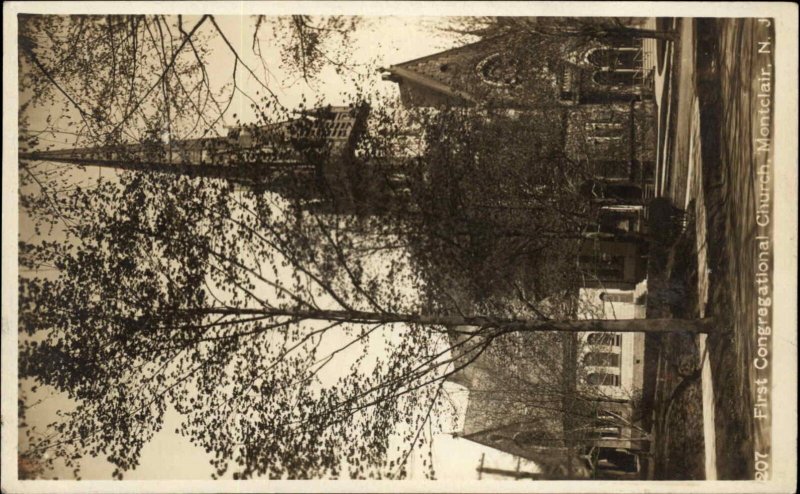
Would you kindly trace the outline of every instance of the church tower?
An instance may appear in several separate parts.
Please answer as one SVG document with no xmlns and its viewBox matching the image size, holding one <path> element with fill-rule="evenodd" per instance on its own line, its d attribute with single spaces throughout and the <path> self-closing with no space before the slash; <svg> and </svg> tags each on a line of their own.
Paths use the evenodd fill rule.
<svg viewBox="0 0 800 494">
<path fill-rule="evenodd" d="M 351 179 L 358 164 L 355 155 L 356 145 L 365 128 L 370 108 L 365 104 L 352 106 L 328 106 L 305 111 L 296 118 L 263 126 L 246 125 L 229 129 L 225 137 L 186 139 L 167 142 L 157 139 L 142 143 L 37 151 L 20 154 L 20 159 L 48 161 L 79 165 L 230 180 L 241 185 L 280 193 L 290 199 L 296 198 L 306 202 L 320 203 L 335 196 L 338 206 L 344 210 L 352 207 L 353 186 Z"/>
</svg>

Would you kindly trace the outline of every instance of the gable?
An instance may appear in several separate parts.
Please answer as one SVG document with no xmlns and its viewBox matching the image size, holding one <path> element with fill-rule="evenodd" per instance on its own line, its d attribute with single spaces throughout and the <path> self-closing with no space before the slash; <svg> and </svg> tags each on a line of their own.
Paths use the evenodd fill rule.
<svg viewBox="0 0 800 494">
<path fill-rule="evenodd" d="M 532 43 L 529 37 L 522 39 L 516 34 L 505 34 L 392 66 L 388 70 L 390 74 L 389 79 L 399 83 L 404 103 L 420 106 L 436 106 L 440 104 L 470 104 L 474 101 L 504 107 L 527 107 L 535 105 L 540 106 L 546 102 L 556 103 L 558 97 L 556 72 L 553 68 L 552 52 L 549 57 L 544 54 L 547 50 L 534 50 L 524 43 Z M 459 98 L 451 98 L 455 93 Z"/>
</svg>

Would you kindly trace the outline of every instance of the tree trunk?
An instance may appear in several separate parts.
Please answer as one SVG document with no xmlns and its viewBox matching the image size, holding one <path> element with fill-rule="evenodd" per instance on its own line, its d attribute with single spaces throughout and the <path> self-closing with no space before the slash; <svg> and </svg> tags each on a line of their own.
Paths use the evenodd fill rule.
<svg viewBox="0 0 800 494">
<path fill-rule="evenodd" d="M 674 30 L 643 29 L 628 27 L 619 27 L 615 26 L 606 28 L 592 26 L 582 29 L 580 28 L 572 30 L 567 29 L 563 30 L 539 30 L 541 34 L 556 36 L 581 37 L 599 39 L 643 39 L 650 38 L 676 42 L 679 38 L 678 32 Z"/>
<path fill-rule="evenodd" d="M 646 29 L 627 27 L 612 27 L 612 28 L 601 30 L 596 37 L 601 38 L 606 37 L 613 38 L 644 39 L 648 38 L 669 41 L 675 41 L 679 38 L 676 30 L 666 30 Z"/>
<path fill-rule="evenodd" d="M 188 309 L 183 312 L 192 315 L 259 315 L 267 317 L 286 317 L 298 320 L 314 320 L 345 323 L 382 324 L 400 323 L 457 327 L 474 327 L 476 332 L 481 328 L 493 327 L 505 332 L 538 332 L 547 331 L 570 332 L 607 332 L 618 333 L 629 332 L 662 333 L 676 332 L 709 333 L 714 331 L 714 318 L 688 319 L 634 319 L 622 320 L 580 319 L 555 321 L 532 319 L 516 319 L 503 317 L 397 313 L 348 310 L 265 309 L 253 308 L 202 308 L 200 309 Z"/>
</svg>

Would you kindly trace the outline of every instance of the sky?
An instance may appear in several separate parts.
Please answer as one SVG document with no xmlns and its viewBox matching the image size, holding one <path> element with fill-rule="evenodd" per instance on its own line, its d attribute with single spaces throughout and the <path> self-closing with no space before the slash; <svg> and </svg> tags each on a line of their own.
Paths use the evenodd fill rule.
<svg viewBox="0 0 800 494">
<path fill-rule="evenodd" d="M 423 56 L 456 46 L 456 39 L 435 29 L 440 19 L 432 17 L 371 17 L 365 19 L 353 38 L 350 64 L 379 95 L 397 97 L 397 84 L 381 80 L 377 69 Z M 182 419 L 174 409 L 168 408 L 163 427 L 143 448 L 140 465 L 124 475 L 127 480 L 171 479 L 208 479 L 213 470 L 209 464 L 211 456 L 173 432 Z M 477 477 L 476 469 L 482 457 L 484 466 L 512 470 L 517 467 L 516 460 L 509 455 L 445 433 L 436 436 L 433 452 L 437 478 L 457 480 Z M 326 67 L 309 85 L 285 72 L 279 63 L 269 65 L 269 73 L 263 78 L 287 108 L 297 107 L 305 96 L 313 94 L 324 104 L 342 104 L 347 102 L 346 92 L 352 91 L 351 74 L 338 75 L 331 67 Z M 233 16 L 214 16 L 220 28 L 237 50 L 244 61 L 258 73 L 260 62 L 251 50 L 254 22 L 252 18 Z M 29 391 L 32 383 L 26 382 L 22 386 L 29 394 L 31 402 L 42 401 L 28 412 L 28 423 L 45 424 L 52 421 L 57 411 L 67 409 L 73 405 L 67 398 L 42 387 L 36 392 Z M 212 83 L 220 87 L 226 82 L 233 67 L 233 58 L 229 49 L 218 36 L 210 43 L 209 70 Z M 115 467 L 101 458 L 86 458 L 81 461 L 83 479 L 109 479 Z M 90 183 L 100 176 L 113 179 L 116 173 L 112 170 L 87 167 L 85 171 L 71 169 L 67 172 L 72 183 Z M 47 117 L 58 111 L 55 106 L 35 108 L 28 112 L 32 129 L 43 128 Z M 265 60 L 279 60 L 279 53 L 271 37 L 271 29 L 262 27 L 261 36 Z M 253 119 L 248 100 L 238 95 L 227 115 L 236 113 L 243 122 Z M 466 404 L 467 391 L 448 384 L 451 398 L 462 412 Z M 56 148 L 73 146 L 70 135 L 52 134 L 44 138 Z M 239 82 L 245 90 L 254 93 L 258 85 L 253 77 L 241 71 Z M 20 235 L 27 240 L 35 237 L 29 222 L 23 213 L 20 217 Z M 424 478 L 416 459 L 409 468 L 411 478 Z M 67 468 L 57 468 L 51 475 L 63 479 L 72 477 Z M 57 230 L 50 234 L 50 239 L 63 239 L 63 234 Z M 198 19 L 189 17 L 183 19 L 186 25 L 193 25 Z M 532 464 L 524 464 L 523 471 L 536 471 Z M 232 117 L 226 124 L 233 125 Z"/>
<path fill-rule="evenodd" d="M 256 26 L 255 17 L 215 14 L 214 18 L 227 39 L 236 49 L 241 59 L 258 76 L 259 82 L 240 63 L 237 72 L 237 82 L 245 93 L 253 96 L 260 90 L 259 81 L 264 82 L 287 109 L 297 109 L 307 97 L 308 103 L 317 102 L 323 105 L 340 105 L 349 103 L 354 88 L 353 79 L 358 78 L 374 95 L 393 97 L 398 95 L 397 84 L 382 80 L 378 69 L 438 52 L 459 45 L 453 35 L 436 28 L 442 25 L 442 17 L 364 17 L 352 38 L 347 64 L 349 68 L 339 75 L 330 63 L 315 77 L 306 82 L 287 71 L 280 61 L 280 51 L 272 29 L 268 26 L 260 27 L 258 36 L 266 66 L 262 64 L 252 47 L 253 36 Z M 229 48 L 207 20 L 197 32 L 197 36 L 210 35 L 207 70 L 212 88 L 216 91 L 223 90 L 228 85 L 235 61 Z M 233 126 L 238 119 L 243 123 L 254 122 L 255 116 L 248 99 L 238 91 L 223 121 L 223 126 Z M 30 129 L 43 129 L 49 116 L 53 122 L 58 121 L 57 104 L 45 107 L 29 109 L 26 114 L 30 119 Z M 56 148 L 70 147 L 74 144 L 70 134 L 47 135 L 45 140 Z M 192 26 L 200 20 L 199 16 L 184 16 L 183 25 Z M 26 93 L 22 92 L 20 101 L 25 101 Z M 62 126 L 59 130 L 71 130 Z"/>
</svg>

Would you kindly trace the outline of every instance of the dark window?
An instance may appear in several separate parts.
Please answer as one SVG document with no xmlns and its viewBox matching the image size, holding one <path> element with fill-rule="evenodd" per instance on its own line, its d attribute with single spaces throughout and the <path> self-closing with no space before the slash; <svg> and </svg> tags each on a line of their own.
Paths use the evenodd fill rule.
<svg viewBox="0 0 800 494">
<path fill-rule="evenodd" d="M 595 83 L 602 85 L 609 85 L 613 86 L 620 85 L 632 85 L 635 83 L 633 71 L 617 70 L 609 71 L 611 70 L 600 70 L 602 71 L 597 71 L 593 74 L 592 78 Z"/>
<path fill-rule="evenodd" d="M 620 427 L 616 426 L 610 426 L 602 425 L 594 429 L 594 433 L 597 438 L 602 439 L 615 439 L 619 438 L 621 434 Z"/>
<path fill-rule="evenodd" d="M 600 298 L 606 302 L 617 303 L 633 303 L 634 299 L 634 296 L 633 292 L 615 293 L 608 293 L 604 292 Z"/>
<path fill-rule="evenodd" d="M 595 160 L 593 164 L 595 176 L 608 179 L 626 179 L 630 178 L 631 172 L 630 162 L 626 160 Z"/>
<path fill-rule="evenodd" d="M 593 122 L 587 122 L 584 127 L 587 134 L 596 137 L 610 137 L 621 136 L 625 126 L 622 122 L 612 122 L 597 121 Z"/>
<path fill-rule="evenodd" d="M 608 48 L 610 49 L 598 49 L 589 54 L 588 61 L 594 65 L 600 67 L 604 67 L 624 69 L 632 69 L 636 67 L 638 50 L 623 50 Z"/>
<path fill-rule="evenodd" d="M 600 231 L 612 233 L 625 232 L 633 231 L 635 219 L 626 215 L 611 215 L 607 214 L 605 215 L 601 215 L 599 225 L 600 223 Z"/>
<path fill-rule="evenodd" d="M 589 333 L 587 340 L 589 344 L 594 345 L 621 346 L 621 335 L 613 333 Z"/>
<path fill-rule="evenodd" d="M 590 373 L 587 377 L 587 383 L 591 385 L 620 386 L 620 379 L 619 375 L 600 372 L 595 373 Z"/>
<path fill-rule="evenodd" d="M 635 472 L 638 470 L 637 466 L 636 455 L 630 453 L 624 450 L 604 448 L 600 448 L 598 454 L 597 469 L 606 470 L 620 470 L 624 472 Z"/>
<path fill-rule="evenodd" d="M 582 269 L 599 280 L 612 281 L 620 281 L 624 279 L 625 256 L 615 256 L 600 252 L 594 256 L 580 256 L 579 260 Z"/>
<path fill-rule="evenodd" d="M 605 197 L 611 199 L 615 199 L 619 201 L 631 201 L 633 202 L 642 200 L 642 190 L 640 186 L 627 183 L 613 183 L 611 184 L 607 184 L 605 188 Z"/>
<path fill-rule="evenodd" d="M 620 358 L 619 354 L 604 352 L 590 352 L 585 355 L 584 360 L 584 364 L 588 366 L 599 366 L 618 367 L 620 363 Z"/>
</svg>

